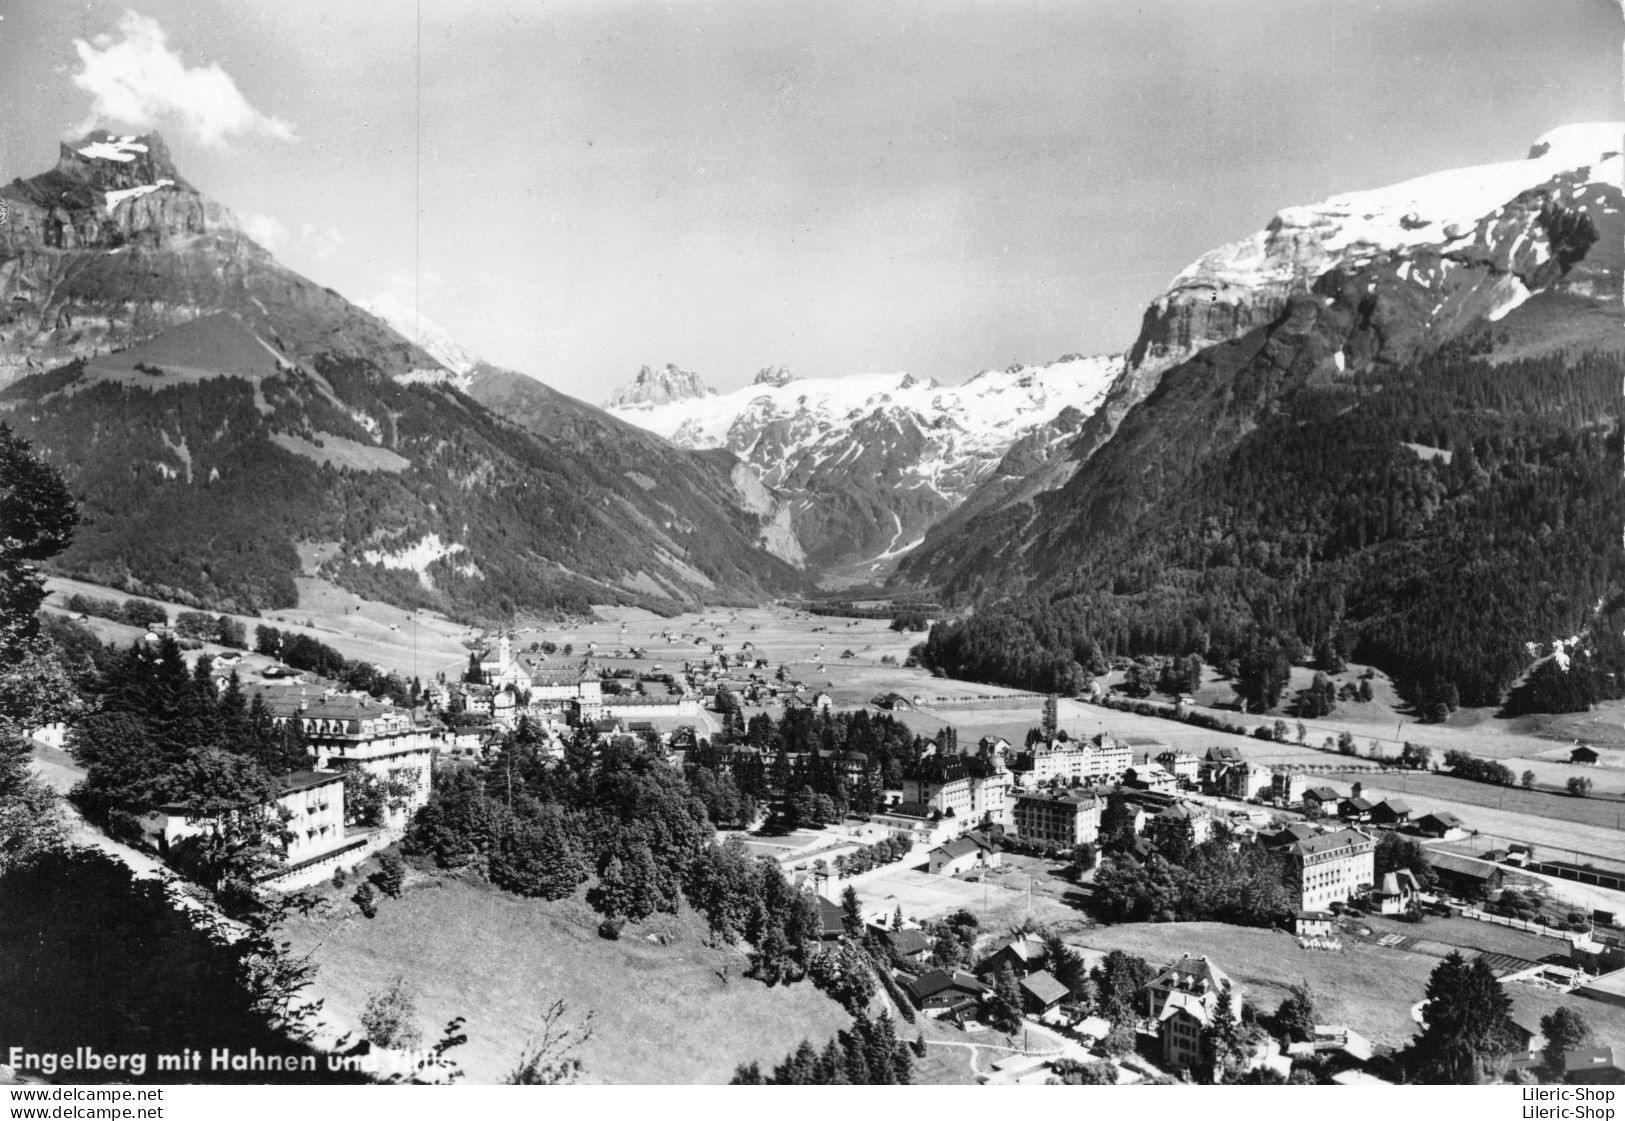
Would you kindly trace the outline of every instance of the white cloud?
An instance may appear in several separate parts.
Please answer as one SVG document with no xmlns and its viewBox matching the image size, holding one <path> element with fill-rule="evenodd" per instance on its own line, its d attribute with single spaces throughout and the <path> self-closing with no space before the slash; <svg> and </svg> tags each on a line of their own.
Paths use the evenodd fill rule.
<svg viewBox="0 0 1625 1121">
<path fill-rule="evenodd" d="M 309 248 L 318 260 L 327 260 L 337 256 L 348 242 L 348 238 L 339 230 L 333 227 L 319 227 L 310 223 L 305 223 L 300 226 L 299 234 L 301 243 Z"/>
<path fill-rule="evenodd" d="M 118 123 L 138 128 L 178 124 L 196 143 L 217 147 L 236 135 L 259 135 L 281 140 L 296 139 L 290 123 L 264 114 L 250 105 L 229 75 L 217 63 L 187 68 L 178 52 L 169 47 L 166 34 L 157 21 L 127 10 L 118 23 L 119 40 L 104 34 L 90 42 L 80 39 L 73 41 L 82 67 L 71 76 L 74 84 L 92 95 L 91 113 L 79 130 L 83 132 L 102 123 Z"/>
<path fill-rule="evenodd" d="M 285 224 L 273 216 L 256 213 L 247 216 L 242 222 L 243 229 L 252 239 L 271 252 L 280 253 L 289 243 L 292 234 Z"/>
</svg>

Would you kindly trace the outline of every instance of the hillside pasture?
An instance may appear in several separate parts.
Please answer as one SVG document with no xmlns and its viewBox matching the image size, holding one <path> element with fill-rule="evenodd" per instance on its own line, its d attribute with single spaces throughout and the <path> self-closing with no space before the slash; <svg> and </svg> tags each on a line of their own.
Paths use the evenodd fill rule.
<svg viewBox="0 0 1625 1121">
<path fill-rule="evenodd" d="M 586 1083 L 649 1084 L 726 1083 L 739 1063 L 756 1061 L 769 1068 L 806 1038 L 819 1045 L 851 1021 L 843 1010 L 808 982 L 771 988 L 743 976 L 748 962 L 742 951 L 708 946 L 704 920 L 692 911 L 629 925 L 616 942 L 597 935 L 599 917 L 578 900 L 554 902 L 524 899 L 457 878 L 414 876 L 400 899 L 382 899 L 378 917 L 367 921 L 349 902 L 338 902 L 334 916 L 296 919 L 289 928 L 295 952 L 311 952 L 319 969 L 314 995 L 325 999 L 324 1016 L 338 1028 L 355 1028 L 369 997 L 403 976 L 413 992 L 426 1045 L 453 1016 L 466 1016 L 468 1043 L 453 1052 L 471 1083 L 500 1083 L 515 1065 L 542 1013 L 555 998 L 567 1002 L 567 1023 L 579 1024 L 592 1012 L 594 1036 L 580 1051 Z"/>
</svg>

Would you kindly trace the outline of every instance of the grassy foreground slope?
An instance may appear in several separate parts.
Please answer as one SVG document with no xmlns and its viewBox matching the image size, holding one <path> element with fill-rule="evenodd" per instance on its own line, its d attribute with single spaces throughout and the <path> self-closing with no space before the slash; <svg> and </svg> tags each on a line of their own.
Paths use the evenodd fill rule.
<svg viewBox="0 0 1625 1121">
<path fill-rule="evenodd" d="M 619 942 L 597 936 L 599 917 L 577 899 L 555 902 L 515 897 L 489 887 L 456 879 L 414 877 L 400 899 L 383 899 L 376 919 L 366 920 L 346 901 L 330 916 L 296 920 L 289 931 L 296 952 L 312 951 L 320 969 L 314 995 L 326 998 L 326 1019 L 354 1028 L 369 996 L 403 974 L 414 989 L 426 1045 L 453 1016 L 466 1016 L 468 1043 L 454 1051 L 470 1083 L 500 1082 L 515 1064 L 530 1030 L 553 999 L 566 1000 L 571 1024 L 594 1012 L 594 1036 L 580 1053 L 585 1065 L 583 1081 L 594 1083 L 726 1083 L 739 1062 L 777 1063 L 805 1037 L 820 1044 L 851 1021 L 841 1008 L 807 982 L 772 989 L 742 976 L 747 964 L 743 953 L 706 946 L 705 922 L 691 911 L 627 927 Z M 666 937 L 666 945 L 646 939 L 652 932 Z"/>
</svg>

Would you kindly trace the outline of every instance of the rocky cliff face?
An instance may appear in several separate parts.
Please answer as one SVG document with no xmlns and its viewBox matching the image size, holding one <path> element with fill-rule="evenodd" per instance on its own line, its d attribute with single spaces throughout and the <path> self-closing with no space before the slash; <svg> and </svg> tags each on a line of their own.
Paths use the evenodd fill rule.
<svg viewBox="0 0 1625 1121">
<path fill-rule="evenodd" d="M 98 131 L 62 146 L 57 165 L 50 171 L 0 187 L 10 220 L 0 226 L 0 384 L 32 371 L 129 347 L 164 330 L 221 310 L 232 311 L 293 358 L 321 353 L 370 356 L 395 373 L 437 365 L 427 354 L 337 295 L 286 269 L 242 232 L 232 212 L 198 192 L 177 172 L 160 135 L 124 136 Z M 282 310 L 274 325 L 266 307 Z"/>
<path fill-rule="evenodd" d="M 610 409 L 653 408 L 681 401 L 695 400 L 716 395 L 716 391 L 703 383 L 698 375 L 668 363 L 664 368 L 656 369 L 644 365 L 632 383 L 617 390 L 604 406 Z"/>
</svg>

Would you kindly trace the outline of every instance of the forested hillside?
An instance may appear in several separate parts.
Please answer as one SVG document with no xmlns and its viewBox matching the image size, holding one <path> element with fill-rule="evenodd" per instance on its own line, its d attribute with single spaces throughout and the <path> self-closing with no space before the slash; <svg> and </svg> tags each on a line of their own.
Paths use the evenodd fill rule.
<svg viewBox="0 0 1625 1121">
<path fill-rule="evenodd" d="M 1064 687 L 1105 656 L 1199 653 L 1217 665 L 1300 659 L 1320 647 L 1381 667 L 1420 703 L 1494 705 L 1531 662 L 1530 642 L 1546 653 L 1554 639 L 1581 638 L 1569 670 L 1572 691 L 1583 697 L 1618 696 L 1625 676 L 1620 610 L 1625 604 L 1619 388 L 1625 368 L 1618 354 L 1555 355 L 1503 364 L 1490 362 L 1487 331 L 1400 369 L 1326 380 L 1287 363 L 1256 360 L 1281 338 L 1257 332 L 1175 369 L 1089 466 L 1086 506 L 1043 542 L 1048 592 L 999 603 L 965 621 L 937 626 L 924 647 L 925 660 L 954 674 L 1043 689 Z"/>
<path fill-rule="evenodd" d="M 323 358 L 310 369 L 284 362 L 262 377 L 183 377 L 155 365 L 133 375 L 80 364 L 24 379 L 0 392 L 0 410 L 64 475 L 85 506 L 80 533 L 59 562 L 61 569 L 103 583 L 185 602 L 244 612 L 293 606 L 300 541 L 338 544 L 323 573 L 359 593 L 409 605 L 435 605 L 470 616 L 504 616 L 516 610 L 585 610 L 590 603 L 635 602 L 667 607 L 699 593 L 725 598 L 796 586 L 794 571 L 758 547 L 756 518 L 724 504 L 702 471 L 659 470 L 663 480 L 628 476 L 629 465 L 644 459 L 595 443 L 595 454 L 581 454 L 573 438 L 527 434 L 446 384 L 399 384 L 362 359 Z M 227 317 L 219 335 L 242 329 Z"/>
</svg>

